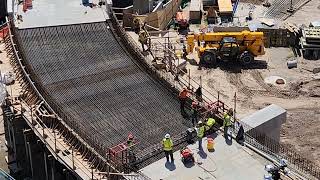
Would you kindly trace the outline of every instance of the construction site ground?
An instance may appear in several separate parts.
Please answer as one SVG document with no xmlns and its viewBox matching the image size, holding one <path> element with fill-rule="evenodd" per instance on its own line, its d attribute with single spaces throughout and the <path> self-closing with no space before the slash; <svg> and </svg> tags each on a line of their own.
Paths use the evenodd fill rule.
<svg viewBox="0 0 320 180">
<path fill-rule="evenodd" d="M 166 162 L 166 157 L 142 169 L 141 172 L 152 179 L 164 179 L 168 180 L 179 179 L 189 180 L 200 179 L 212 180 L 219 179 L 224 180 L 233 179 L 242 179 L 251 180 L 261 179 L 266 172 L 264 169 L 265 164 L 266 165 L 271 163 L 250 149 L 235 142 L 226 144 L 224 137 L 220 134 L 215 134 L 216 136 L 214 140 L 215 144 L 214 147 L 215 147 L 214 151 L 208 151 L 207 146 L 207 138 L 204 138 L 202 143 L 203 147 L 203 151 L 199 151 L 197 143 L 188 146 L 194 155 L 195 163 L 182 163 L 180 152 L 178 151 L 174 153 L 174 163 Z"/>
<path fill-rule="evenodd" d="M 195 53 L 188 55 L 188 61 L 186 69 L 190 70 L 190 74 L 193 79 L 199 82 L 201 77 L 203 87 L 215 96 L 220 92 L 220 98 L 230 106 L 234 107 L 234 95 L 237 94 L 236 109 L 236 116 L 240 119 L 254 112 L 271 104 L 277 104 L 287 110 L 287 122 L 282 126 L 281 135 L 281 141 L 294 149 L 302 155 L 311 160 L 316 162 L 320 167 L 320 142 L 319 138 L 320 134 L 318 130 L 320 127 L 320 73 L 316 74 L 312 72 L 313 68 L 320 67 L 320 61 L 306 60 L 301 57 L 297 57 L 298 63 L 298 68 L 288 69 L 286 61 L 296 59 L 289 48 L 266 48 L 266 52 L 263 56 L 257 57 L 255 62 L 248 67 L 239 66 L 238 63 L 226 64 L 221 64 L 214 68 L 203 68 L 199 71 L 196 62 L 200 61 Z M 287 18 L 286 21 L 300 23 L 307 25 L 311 22 L 320 19 L 320 1 L 316 0 L 311 0 L 294 13 L 293 16 Z M 161 37 L 170 37 L 170 41 L 177 44 L 177 49 L 181 48 L 180 37 L 174 32 L 169 32 Z M 285 84 L 280 85 L 276 84 L 269 84 L 264 81 L 278 77 L 284 78 Z M 132 32 L 128 32 L 136 41 L 140 48 L 142 47 L 138 41 L 138 36 Z M 191 31 L 197 31 L 202 25 L 190 25 Z M 160 42 L 164 43 L 166 38 L 161 39 L 157 39 L 152 42 Z M 147 56 L 151 62 L 152 57 L 149 53 Z M 213 96 L 204 92 L 209 98 Z M 244 5 L 241 2 L 240 7 Z M 185 73 L 184 77 L 188 76 Z"/>
</svg>

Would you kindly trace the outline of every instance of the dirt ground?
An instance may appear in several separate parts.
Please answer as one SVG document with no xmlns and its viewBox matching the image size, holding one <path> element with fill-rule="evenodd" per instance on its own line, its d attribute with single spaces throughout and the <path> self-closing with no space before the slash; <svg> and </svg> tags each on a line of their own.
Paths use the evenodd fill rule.
<svg viewBox="0 0 320 180">
<path fill-rule="evenodd" d="M 320 166 L 320 140 L 317 138 L 320 137 L 320 123 L 320 76 L 308 71 L 314 67 L 320 67 L 320 60 L 316 61 L 310 61 L 299 58 L 298 64 L 298 68 L 292 69 L 288 69 L 286 64 L 287 60 L 292 58 L 292 54 L 289 48 L 272 48 L 266 50 L 266 54 L 258 58 L 255 64 L 252 68 L 240 67 L 235 64 L 223 64 L 215 69 L 209 68 L 205 68 L 199 71 L 197 66 L 188 64 L 186 68 L 191 70 L 191 76 L 197 79 L 203 78 L 203 87 L 212 92 L 219 91 L 222 99 L 229 105 L 234 105 L 234 94 L 237 93 L 237 117 L 240 119 L 254 112 L 271 104 L 277 104 L 287 110 L 287 121 L 283 126 L 281 133 L 281 141 L 290 145 L 302 154 L 312 160 L 315 160 Z M 270 76 L 279 76 L 285 79 L 286 84 L 282 85 L 270 85 L 265 83 L 264 79 Z"/>
<path fill-rule="evenodd" d="M 204 68 L 199 71 L 195 61 L 200 61 L 195 54 L 188 55 L 189 61 L 186 68 L 190 70 L 193 79 L 199 82 L 201 77 L 203 87 L 213 95 L 210 95 L 206 92 L 203 93 L 209 97 L 217 96 L 219 90 L 220 98 L 230 106 L 233 106 L 235 93 L 236 93 L 237 115 L 240 119 L 254 112 L 271 104 L 277 104 L 287 110 L 287 122 L 282 126 L 281 135 L 281 141 L 294 149 L 309 159 L 315 161 L 320 167 L 320 131 L 318 130 L 320 127 L 320 73 L 314 75 L 311 71 L 316 67 L 320 67 L 320 60 L 316 61 L 308 60 L 301 58 L 297 58 L 298 62 L 298 67 L 293 69 L 288 69 L 286 61 L 295 59 L 292 52 L 289 48 L 268 48 L 263 56 L 257 57 L 255 62 L 248 67 L 241 67 L 236 64 L 222 64 L 215 68 Z M 309 25 L 310 21 L 320 20 L 320 1 L 316 0 L 312 0 L 297 11 L 285 21 Z M 246 8 L 250 8 L 255 10 L 254 17 L 263 17 L 264 8 L 259 1 L 253 2 L 254 6 L 248 4 L 253 0 L 245 0 L 246 3 L 242 0 L 238 8 L 239 12 L 239 17 L 244 19 L 248 12 Z M 285 84 L 281 85 L 274 84 L 272 85 L 266 83 L 265 79 L 274 76 L 279 76 L 285 80 Z M 196 33 L 201 26 L 197 25 L 191 25 L 190 28 Z M 178 42 L 178 38 L 171 38 L 171 42 Z M 128 33 L 136 39 L 138 36 L 133 33 Z M 170 33 L 170 37 L 174 37 L 174 33 Z M 313 11 L 309 11 L 310 7 Z"/>
</svg>

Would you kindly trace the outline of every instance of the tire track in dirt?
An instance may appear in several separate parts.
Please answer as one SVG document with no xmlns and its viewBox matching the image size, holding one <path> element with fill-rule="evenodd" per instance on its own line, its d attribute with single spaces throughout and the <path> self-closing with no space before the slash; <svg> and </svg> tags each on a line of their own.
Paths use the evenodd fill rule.
<svg viewBox="0 0 320 180">
<path fill-rule="evenodd" d="M 231 84 L 235 86 L 238 90 L 238 91 L 251 98 L 251 97 L 255 95 L 256 94 L 252 91 L 254 90 L 249 89 L 249 87 L 245 86 L 241 79 L 241 74 L 243 73 L 230 73 L 226 72 L 226 76 L 230 83 Z"/>
<path fill-rule="evenodd" d="M 249 73 L 255 80 L 260 86 L 266 90 L 265 94 L 269 96 L 272 96 L 287 99 L 291 99 L 299 97 L 299 93 L 292 90 L 282 90 L 274 86 L 266 84 L 264 81 L 264 79 L 261 74 L 258 70 L 250 70 Z"/>
</svg>

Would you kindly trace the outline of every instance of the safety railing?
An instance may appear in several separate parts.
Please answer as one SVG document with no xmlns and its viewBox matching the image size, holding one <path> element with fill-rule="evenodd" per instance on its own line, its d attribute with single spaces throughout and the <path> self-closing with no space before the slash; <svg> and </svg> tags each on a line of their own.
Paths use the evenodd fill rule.
<svg viewBox="0 0 320 180">
<path fill-rule="evenodd" d="M 320 178 L 320 168 L 315 163 L 311 161 L 306 159 L 297 153 L 292 149 L 280 143 L 276 142 L 269 138 L 264 134 L 258 132 L 254 129 L 243 123 L 239 121 L 239 119 L 235 118 L 235 112 L 232 122 L 239 122 L 244 126 L 248 126 L 246 129 L 251 129 L 249 132 L 245 133 L 245 138 L 246 142 L 258 149 L 272 156 L 277 159 L 284 158 L 288 160 L 291 164 L 290 166 L 297 172 L 301 171 L 311 175 L 317 178 Z M 134 49 L 135 53 L 139 54 L 139 59 L 143 61 L 149 68 L 149 69 L 153 69 L 158 76 L 167 80 L 171 80 L 175 78 L 175 74 L 171 76 L 166 72 L 156 71 L 148 62 L 138 49 L 139 45 L 133 40 L 131 36 L 127 35 L 121 27 L 117 27 L 118 31 L 121 37 L 127 42 L 129 42 L 130 48 Z M 193 79 L 188 72 L 185 78 L 180 76 L 178 80 L 182 85 L 179 86 L 175 83 L 171 83 L 176 90 L 180 90 L 182 87 L 186 87 L 193 88 L 202 86 L 202 84 Z M 202 96 L 205 102 L 209 103 L 215 101 L 222 102 L 218 91 L 216 96 L 210 91 L 202 87 L 203 92 Z M 230 108 L 226 105 L 220 109 L 222 114 L 226 110 Z M 234 113 L 236 110 L 236 94 L 233 101 L 235 102 L 234 109 Z M 233 129 L 234 134 L 237 134 L 238 129 Z M 112 21 L 116 21 L 116 18 L 111 16 Z M 262 138 L 265 141 L 261 141 Z M 206 96 L 209 95 L 210 97 Z"/>
<path fill-rule="evenodd" d="M 266 134 L 262 133 L 246 124 L 245 123 L 240 121 L 239 123 L 242 125 L 245 130 L 249 130 L 245 133 L 245 142 L 265 153 L 272 156 L 274 160 L 275 159 L 279 160 L 283 158 L 284 159 L 288 160 L 289 164 L 289 167 L 294 170 L 298 173 L 301 171 L 318 179 L 320 179 L 320 166 L 310 160 L 307 159 L 300 154 L 296 152 L 293 148 L 288 145 L 278 142 L 267 136 Z M 234 126 L 233 131 L 234 135 L 236 135 L 238 131 L 240 126 L 238 125 Z"/>
<path fill-rule="evenodd" d="M 14 67 L 14 71 L 19 79 L 20 86 L 22 87 L 22 92 L 21 96 L 26 106 L 30 111 L 30 104 L 41 104 L 56 118 L 55 120 L 66 132 L 58 132 L 67 135 L 69 139 L 67 142 L 72 146 L 76 142 L 81 144 L 81 149 L 86 153 L 81 155 L 89 159 L 86 160 L 90 163 L 90 168 L 86 167 L 80 160 L 73 156 L 72 158 L 64 156 L 72 162 L 77 164 L 82 168 L 76 171 L 82 171 L 87 177 L 98 179 L 99 177 L 93 174 L 93 169 L 106 169 L 111 172 L 116 171 L 113 167 L 108 164 L 106 159 L 96 152 L 96 150 L 90 147 L 83 139 L 70 128 L 64 121 L 67 120 L 67 116 L 60 117 L 60 115 L 56 114 L 54 110 L 49 105 L 46 101 L 42 95 L 47 93 L 41 90 L 39 91 L 35 84 L 31 79 L 29 74 L 26 69 L 26 67 L 19 55 L 17 49 L 15 42 L 13 38 L 14 35 L 11 30 L 14 29 L 14 25 L 12 28 L 10 22 L 7 18 L 9 28 L 7 40 L 6 45 L 7 52 L 10 57 L 11 63 Z M 42 128 L 43 132 L 39 132 L 35 127 L 36 126 L 31 126 L 40 139 L 44 141 L 45 145 L 49 140 L 56 145 L 58 145 L 67 151 L 70 148 L 56 141 L 56 133 L 51 133 L 43 130 L 49 130 L 40 117 L 36 117 L 33 112 L 31 116 L 32 121 L 37 123 L 35 124 Z M 56 148 L 48 147 L 49 150 L 52 151 L 56 158 L 60 159 L 55 152 Z M 79 128 L 77 123 L 73 122 L 71 125 L 75 128 L 78 127 Z M 71 170 L 75 170 L 67 164 L 65 165 Z M 43 137 L 46 132 L 46 136 L 47 139 L 43 138 Z M 24 117 L 28 123 L 26 116 Z M 48 132 L 50 135 L 52 136 L 48 136 Z M 86 156 L 90 156 L 89 158 Z"/>
</svg>

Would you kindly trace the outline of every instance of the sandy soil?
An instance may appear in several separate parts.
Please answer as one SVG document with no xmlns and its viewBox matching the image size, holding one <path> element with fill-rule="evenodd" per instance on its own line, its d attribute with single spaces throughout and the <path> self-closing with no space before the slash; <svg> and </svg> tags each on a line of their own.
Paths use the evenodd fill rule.
<svg viewBox="0 0 320 180">
<path fill-rule="evenodd" d="M 195 54 L 188 55 L 189 61 L 187 67 L 190 71 L 193 79 L 199 82 L 201 77 L 203 87 L 209 91 L 203 93 L 209 97 L 217 97 L 218 91 L 221 99 L 230 106 L 234 106 L 234 95 L 237 94 L 237 117 L 240 119 L 254 112 L 271 104 L 276 104 L 286 109 L 288 113 L 287 121 L 283 126 L 281 133 L 281 141 L 285 143 L 310 159 L 316 161 L 320 166 L 320 155 L 319 150 L 320 140 L 315 137 L 320 137 L 320 131 L 318 131 L 320 119 L 320 73 L 314 75 L 311 71 L 316 67 L 320 67 L 320 60 L 316 61 L 305 60 L 298 57 L 298 68 L 290 69 L 287 68 L 287 61 L 294 59 L 292 51 L 287 48 L 268 48 L 263 56 L 257 57 L 255 62 L 250 67 L 240 67 L 237 63 L 233 64 L 222 64 L 215 68 L 202 68 L 202 70 L 198 70 L 198 66 L 194 63 L 200 60 Z M 265 83 L 264 79 L 271 76 L 280 76 L 287 82 L 283 85 L 269 85 Z M 173 42 L 177 42 L 175 38 L 171 38 Z M 174 33 L 170 33 L 170 37 L 174 36 Z M 130 34 L 134 37 L 136 35 Z"/>
<path fill-rule="evenodd" d="M 188 65 L 187 68 L 191 70 L 191 75 L 196 79 L 200 79 L 200 75 L 203 80 L 203 87 L 212 92 L 220 91 L 221 97 L 227 104 L 232 105 L 234 101 L 234 93 L 237 93 L 237 117 L 241 119 L 257 110 L 265 107 L 271 104 L 276 104 L 286 109 L 288 112 L 287 122 L 283 126 L 281 133 L 281 141 L 290 145 L 298 151 L 310 159 L 316 161 L 320 166 L 320 151 L 316 151 L 320 149 L 320 140 L 316 137 L 320 137 L 320 131 L 318 131 L 320 120 L 320 75 L 316 75 L 309 71 L 316 67 L 320 67 L 320 61 L 310 61 L 302 59 L 298 59 L 298 68 L 292 69 L 288 69 L 286 64 L 287 60 L 292 58 L 292 52 L 286 48 L 272 48 L 267 50 L 266 55 L 257 58 L 258 65 L 254 68 L 240 68 L 235 65 L 222 65 L 214 69 L 206 69 L 198 70 L 195 65 Z M 285 79 L 286 85 L 274 85 L 272 86 L 265 84 L 264 79 L 269 76 L 279 76 Z M 263 62 L 267 63 L 266 67 Z"/>
</svg>

